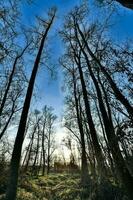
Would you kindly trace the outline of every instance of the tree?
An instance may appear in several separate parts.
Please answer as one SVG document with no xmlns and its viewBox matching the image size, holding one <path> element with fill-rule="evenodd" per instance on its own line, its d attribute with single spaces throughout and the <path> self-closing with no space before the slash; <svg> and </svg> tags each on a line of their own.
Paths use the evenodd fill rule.
<svg viewBox="0 0 133 200">
<path fill-rule="evenodd" d="M 95 29 L 96 25 L 91 26 L 88 28 L 85 21 L 87 13 L 84 7 L 77 7 L 69 14 L 64 26 L 66 30 L 62 32 L 63 39 L 67 47 L 67 51 L 66 53 L 67 59 L 70 59 L 72 64 L 74 62 L 77 68 L 79 74 L 79 78 L 82 90 L 83 99 L 85 107 L 85 110 L 93 145 L 95 152 L 95 156 L 97 160 L 99 168 L 102 172 L 98 174 L 103 174 L 103 169 L 105 169 L 104 157 L 101 148 L 104 149 L 103 144 L 100 145 L 100 140 L 98 139 L 94 121 L 92 113 L 92 109 L 90 105 L 90 91 L 88 85 L 93 84 L 98 104 L 98 108 L 100 112 L 101 122 L 101 127 L 104 131 L 105 135 L 106 143 L 112 155 L 114 163 L 115 163 L 119 179 L 125 188 L 130 199 L 132 199 L 132 190 L 133 180 L 129 170 L 126 164 L 123 156 L 117 139 L 113 121 L 112 114 L 109 103 L 108 98 L 102 83 L 101 82 L 101 78 L 105 79 L 110 86 L 113 93 L 113 98 L 115 97 L 126 109 L 130 117 L 129 118 L 132 123 L 133 110 L 132 106 L 127 96 L 123 94 L 111 76 L 107 66 L 105 68 L 104 64 L 106 65 L 107 52 L 108 48 L 106 48 L 105 43 L 98 45 L 100 43 L 99 38 L 95 33 Z M 110 66 L 111 70 L 115 64 L 116 67 L 116 62 L 120 64 L 121 60 L 113 61 L 114 65 Z M 94 38 L 96 37 L 98 38 L 93 40 L 93 35 L 94 33 Z M 103 46 L 103 52 L 101 47 L 101 46 Z M 97 77 L 98 73 L 101 75 Z M 89 42 L 91 43 L 89 46 Z M 68 66 L 65 67 L 68 68 Z"/>
<path fill-rule="evenodd" d="M 50 164 L 52 159 L 52 155 L 55 150 L 55 147 L 54 143 L 55 143 L 53 135 L 54 131 L 53 128 L 54 123 L 57 117 L 58 116 L 54 115 L 52 111 L 54 109 L 51 107 L 46 107 L 48 106 L 44 107 L 47 117 L 46 122 L 46 129 L 45 134 L 47 145 L 47 174 L 49 174 L 50 170 Z"/>
<path fill-rule="evenodd" d="M 18 30 L 16 28 L 19 22 L 20 13 L 18 7 L 19 9 L 20 1 L 18 0 L 11 0 L 13 1 L 7 0 L 6 2 L 3 0 L 1 0 L 0 3 L 0 25 L 1 23 L 0 32 L 1 32 L 0 39 L 0 64 L 2 63 L 3 65 L 3 61 L 11 54 L 12 48 L 14 46 L 15 42 L 15 40 L 18 34 Z"/>
<path fill-rule="evenodd" d="M 90 105 L 88 98 L 87 89 L 85 81 L 84 74 L 82 70 L 81 57 L 81 52 L 78 47 L 76 41 L 77 43 L 77 39 L 76 34 L 71 34 L 77 30 L 74 28 L 75 24 L 74 23 L 75 19 L 73 18 L 79 17 L 78 13 L 77 12 L 76 14 L 77 9 L 76 7 L 75 11 L 75 17 L 73 13 L 70 13 L 69 18 L 68 16 L 68 21 L 66 21 L 65 27 L 67 27 L 67 32 L 66 30 L 61 33 L 63 37 L 65 42 L 69 44 L 68 47 L 68 48 L 72 50 L 68 50 L 68 54 L 66 55 L 70 56 L 71 60 L 75 62 L 79 74 L 81 85 L 82 91 L 84 104 L 85 106 L 85 110 L 87 118 L 88 126 L 89 124 L 90 133 L 94 148 L 95 152 L 95 155 L 97 160 L 99 173 L 102 175 L 103 173 L 103 169 L 105 169 L 103 157 L 101 149 L 99 143 L 98 139 L 97 134 L 92 116 Z M 76 15 L 77 14 L 77 17 Z"/>
<path fill-rule="evenodd" d="M 47 171 L 49 174 L 52 157 L 52 156 L 55 150 L 55 146 L 54 133 L 53 128 L 56 117 L 53 112 L 53 108 L 46 105 L 45 105 L 41 111 L 37 110 L 36 110 L 32 113 L 31 114 L 30 125 L 27 138 L 29 142 L 28 146 L 26 146 L 25 151 L 26 152 L 24 157 L 23 160 L 22 168 L 22 172 L 31 172 L 31 174 L 37 176 L 41 173 L 43 177 L 44 176 L 47 166 Z"/>
<path fill-rule="evenodd" d="M 133 2 L 130 0 L 115 0 L 124 6 L 128 8 L 133 9 Z"/>
<path fill-rule="evenodd" d="M 25 34 L 19 34 L 18 31 L 20 27 L 19 20 L 19 13 L 18 11 L 19 1 L 7 1 L 6 3 L 2 0 L 0 3 L 0 16 L 1 30 L 0 41 L 1 39 L 0 46 L 0 59 L 0 71 L 1 75 L 0 76 L 1 80 L 0 93 L 0 139 L 1 139 L 7 130 L 12 121 L 13 117 L 15 117 L 17 112 L 21 109 L 21 108 L 20 104 L 23 93 L 24 93 L 25 77 L 24 69 L 23 68 L 24 54 L 27 50 L 30 44 L 27 42 L 26 46 L 24 47 L 16 42 L 15 40 L 19 39 L 21 37 L 25 37 Z"/>
<path fill-rule="evenodd" d="M 130 9 L 133 9 L 133 4 L 132 0 L 113 0 L 119 3 L 123 6 Z M 100 3 L 105 3 L 103 2 L 110 4 L 113 2 L 110 0 L 96 0 Z"/>
<path fill-rule="evenodd" d="M 108 80 L 108 81 L 110 84 L 115 96 L 125 107 L 131 118 L 132 120 L 133 114 L 133 108 L 128 100 L 122 93 L 119 89 L 116 84 L 113 80 L 110 75 L 107 71 L 105 67 L 101 64 L 99 60 L 94 54 L 89 47 L 87 41 L 86 41 L 84 36 L 83 35 L 83 34 L 78 25 L 77 23 L 77 27 L 80 34 L 85 44 L 86 49 L 87 47 L 88 52 L 90 55 L 99 66 L 101 70 Z"/>
<path fill-rule="evenodd" d="M 0 118 L 2 114 L 2 112 L 4 108 L 8 93 L 10 89 L 13 78 L 16 70 L 17 61 L 21 58 L 26 50 L 30 44 L 28 43 L 24 48 L 21 53 L 18 54 L 15 59 L 13 65 L 11 72 L 8 79 L 8 83 L 7 83 L 5 91 L 3 97 L 1 101 L 0 110 Z"/>
<path fill-rule="evenodd" d="M 46 27 L 45 31 L 42 34 L 42 36 L 38 52 L 36 57 L 31 75 L 29 82 L 23 108 L 18 129 L 17 135 L 15 141 L 11 162 L 10 171 L 9 181 L 6 194 L 6 199 L 9 200 L 15 200 L 16 196 L 17 187 L 18 177 L 18 173 L 20 160 L 21 156 L 21 152 L 24 136 L 27 118 L 31 100 L 32 95 L 34 86 L 35 80 L 39 66 L 40 61 L 45 41 L 47 37 L 49 31 L 53 22 L 55 15 L 55 10 L 51 13 L 50 14 L 50 19 L 47 23 L 46 21 L 44 22 Z"/>
</svg>

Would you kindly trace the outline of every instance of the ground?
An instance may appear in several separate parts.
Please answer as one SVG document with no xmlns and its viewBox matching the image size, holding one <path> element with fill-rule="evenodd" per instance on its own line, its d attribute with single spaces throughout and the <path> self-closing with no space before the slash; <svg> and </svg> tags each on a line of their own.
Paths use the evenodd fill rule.
<svg viewBox="0 0 133 200">
<path fill-rule="evenodd" d="M 128 200 L 126 196 L 125 195 L 124 191 L 111 181 L 104 181 L 102 180 L 100 184 L 98 184 L 98 180 L 95 181 L 91 179 L 89 183 L 87 184 L 86 188 L 83 188 L 80 181 L 80 174 L 76 174 L 68 173 L 70 174 L 62 173 L 51 173 L 53 174 L 42 176 L 36 177 L 24 175 L 20 175 L 19 180 L 17 198 L 16 200 Z M 6 186 L 3 186 L 3 192 L 0 196 L 0 200 L 4 200 L 3 199 L 6 190 Z"/>
<path fill-rule="evenodd" d="M 85 195 L 88 196 L 86 193 L 87 193 L 87 190 L 83 189 L 80 184 L 80 176 L 76 174 L 75 175 L 69 174 L 50 174 L 52 175 L 47 175 L 43 177 L 33 178 L 29 179 L 25 178 L 25 180 L 21 181 L 20 180 L 18 191 L 18 196 L 17 200 L 23 200 L 21 199 L 30 200 L 76 200 L 85 199 Z"/>
</svg>

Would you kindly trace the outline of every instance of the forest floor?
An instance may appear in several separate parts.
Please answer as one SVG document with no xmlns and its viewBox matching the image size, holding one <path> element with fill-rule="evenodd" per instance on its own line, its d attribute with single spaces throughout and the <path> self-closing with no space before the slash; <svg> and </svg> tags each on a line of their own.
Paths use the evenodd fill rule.
<svg viewBox="0 0 133 200">
<path fill-rule="evenodd" d="M 18 191 L 18 195 L 17 200 L 23 200 L 21 199 L 28 200 L 75 200 L 86 199 L 87 193 L 87 188 L 86 190 L 81 187 L 80 184 L 80 178 L 79 174 L 73 174 L 75 175 L 69 174 L 50 174 L 52 175 L 41 176 L 37 178 L 33 178 L 29 179 L 30 178 L 20 181 Z"/>
<path fill-rule="evenodd" d="M 21 175 L 19 178 L 18 190 L 17 195 L 17 199 L 15 200 L 128 200 L 128 199 L 125 195 L 123 190 L 118 187 L 118 185 L 108 181 L 104 182 L 103 180 L 99 185 L 97 181 L 94 184 L 94 180 L 89 183 L 85 189 L 81 185 L 80 178 L 80 174 L 76 173 L 78 174 L 54 173 L 49 175 L 41 176 L 36 177 L 24 175 Z M 3 200 L 4 194 L 6 192 L 2 192 L 4 193 L 0 195 L 0 200 Z"/>
</svg>

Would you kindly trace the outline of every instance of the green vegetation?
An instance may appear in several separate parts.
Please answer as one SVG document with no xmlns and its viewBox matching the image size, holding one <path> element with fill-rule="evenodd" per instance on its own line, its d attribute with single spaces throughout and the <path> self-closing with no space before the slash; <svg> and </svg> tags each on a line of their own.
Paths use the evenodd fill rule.
<svg viewBox="0 0 133 200">
<path fill-rule="evenodd" d="M 64 173 L 66 174 L 52 174 L 43 176 L 35 177 L 24 176 L 20 177 L 19 181 L 18 190 L 17 200 L 87 200 L 91 199 L 102 200 L 110 200 L 114 199 L 121 200 L 126 200 L 126 196 L 124 196 L 121 189 L 113 183 L 103 182 L 100 184 L 94 183 L 94 181 L 88 184 L 86 188 L 83 188 L 81 185 L 80 178 L 79 174 L 68 174 Z M 4 198 L 1 194 L 0 199 Z"/>
<path fill-rule="evenodd" d="M 69 200 L 73 199 L 77 200 L 80 199 L 81 194 L 83 191 L 81 187 L 80 186 L 80 178 L 78 175 L 58 174 L 50 174 L 52 175 L 47 175 L 42 177 L 34 178 L 36 177 L 30 179 L 26 177 L 25 180 L 22 179 L 19 184 L 18 192 L 18 196 L 17 199 L 20 200 L 24 199 L 27 200 L 33 199 L 38 200 L 36 199 L 45 200 L 47 199 L 52 200 L 56 200 L 63 199 L 61 200 L 69 199 Z"/>
</svg>

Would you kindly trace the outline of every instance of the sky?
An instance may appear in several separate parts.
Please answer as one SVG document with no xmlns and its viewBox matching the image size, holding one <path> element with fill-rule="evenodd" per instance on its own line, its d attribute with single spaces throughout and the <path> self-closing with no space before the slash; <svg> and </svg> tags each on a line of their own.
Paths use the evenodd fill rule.
<svg viewBox="0 0 133 200">
<path fill-rule="evenodd" d="M 63 81 L 63 76 L 58 61 L 59 56 L 63 53 L 63 47 L 59 38 L 57 31 L 60 27 L 63 20 L 64 15 L 65 15 L 76 5 L 80 5 L 82 2 L 82 0 L 33 0 L 34 4 L 28 4 L 26 3 L 22 4 L 22 23 L 26 24 L 27 26 L 31 25 L 35 23 L 35 16 L 39 16 L 43 17 L 46 13 L 49 8 L 53 6 L 56 6 L 58 10 L 56 20 L 53 27 L 51 31 L 52 51 L 53 55 L 52 56 L 53 62 L 55 62 L 57 66 L 57 76 L 56 80 L 51 80 L 51 79 L 47 71 L 41 69 L 38 75 L 37 81 L 37 86 L 38 94 L 37 101 L 33 102 L 34 105 L 38 110 L 46 104 L 53 107 L 55 110 L 55 114 L 59 117 L 56 125 L 57 131 L 57 138 L 61 138 L 65 136 L 66 132 L 60 125 L 61 116 L 63 115 L 64 103 L 64 95 L 62 91 Z M 109 33 L 109 37 L 115 42 L 120 43 L 128 38 L 131 39 L 133 38 L 133 10 L 131 10 L 121 6 L 120 4 L 116 3 L 115 11 L 112 16 L 112 20 L 113 24 L 112 28 L 110 28 Z M 94 1 L 96 0 L 90 0 L 90 7 L 92 15 L 92 20 L 99 19 L 108 15 L 111 10 L 103 8 L 96 8 Z"/>
<path fill-rule="evenodd" d="M 54 24 L 52 28 L 52 31 L 50 39 L 52 38 L 52 45 L 51 47 L 53 52 L 52 58 L 56 64 L 57 66 L 57 72 L 59 72 L 55 75 L 57 76 L 56 80 L 51 80 L 49 73 L 45 71 L 44 74 L 42 69 L 41 72 L 43 73 L 39 73 L 38 79 L 40 79 L 36 82 L 38 82 L 37 86 L 40 99 L 37 106 L 40 107 L 44 104 L 47 104 L 54 107 L 57 115 L 60 115 L 62 111 L 63 101 L 61 87 L 62 75 L 59 64 L 58 63 L 58 59 L 62 52 L 61 43 L 57 35 L 57 29 L 60 28 L 61 18 L 62 17 L 64 13 L 68 12 L 72 7 L 81 1 L 73 0 L 34 0 L 34 3 L 29 5 L 25 3 L 22 6 L 23 19 L 23 23 L 25 23 L 28 25 L 34 24 L 35 20 L 35 16 L 41 16 L 43 17 L 50 7 L 51 8 L 52 6 L 56 6 L 58 10 L 57 17 Z"/>
<path fill-rule="evenodd" d="M 64 95 L 62 91 L 63 80 L 63 76 L 61 70 L 61 66 L 59 66 L 58 60 L 61 55 L 63 50 L 62 47 L 60 39 L 59 41 L 59 37 L 57 34 L 59 27 L 60 29 L 61 22 L 63 18 L 63 15 L 70 11 L 70 9 L 74 7 L 76 5 L 81 3 L 81 0 L 34 0 L 34 3 L 29 5 L 25 3 L 25 4 L 22 5 L 22 23 L 26 24 L 27 26 L 31 25 L 35 23 L 35 16 L 40 16 L 43 18 L 47 12 L 50 7 L 55 6 L 57 7 L 57 16 L 52 28 L 50 35 L 50 39 L 51 43 L 50 48 L 52 48 L 52 62 L 56 63 L 57 69 L 56 79 L 54 80 L 53 81 L 51 77 L 47 70 L 42 69 L 42 66 L 39 71 L 36 82 L 36 90 L 38 95 L 32 103 L 32 107 L 39 109 L 40 109 L 45 105 L 52 106 L 54 109 L 55 114 L 58 116 L 57 121 L 55 124 L 56 132 L 56 138 L 59 143 L 60 143 L 62 139 L 66 134 L 66 130 L 62 127 L 62 123 L 61 120 L 63 115 L 64 105 Z"/>
</svg>

